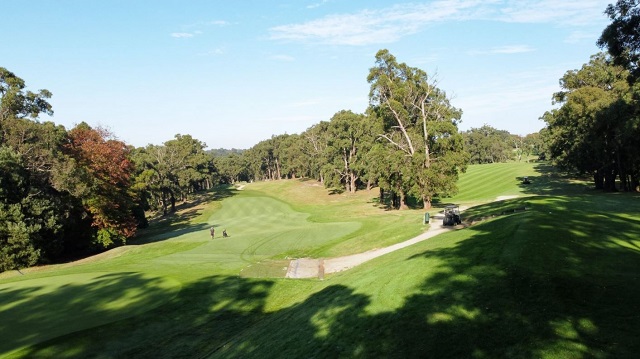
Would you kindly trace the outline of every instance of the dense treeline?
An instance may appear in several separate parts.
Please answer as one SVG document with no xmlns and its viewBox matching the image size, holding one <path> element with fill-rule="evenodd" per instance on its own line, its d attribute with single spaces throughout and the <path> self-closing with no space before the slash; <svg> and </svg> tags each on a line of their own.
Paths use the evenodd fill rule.
<svg viewBox="0 0 640 359">
<path fill-rule="evenodd" d="M 465 143 L 465 150 L 470 154 L 470 164 L 479 164 L 505 162 L 512 160 L 522 161 L 523 160 L 528 161 L 530 156 L 536 156 L 542 159 L 546 157 L 546 150 L 541 133 L 534 133 L 523 136 L 511 134 L 508 131 L 495 129 L 487 124 L 479 128 L 473 128 L 462 133 Z"/>
<path fill-rule="evenodd" d="M 613 21 L 603 32 L 598 44 L 608 50 L 610 54 L 600 53 L 592 56 L 589 62 L 580 69 L 568 71 L 560 80 L 562 91 L 553 94 L 553 102 L 562 106 L 544 114 L 543 118 L 546 122 L 548 131 L 546 135 L 550 153 L 556 163 L 565 168 L 592 175 L 596 188 L 611 191 L 619 190 L 628 191 L 639 191 L 640 182 L 640 89 L 640 2 L 636 0 L 620 0 L 614 5 L 608 5 L 606 12 Z"/>
<path fill-rule="evenodd" d="M 5 68 L 0 68 L 0 271 L 17 269 L 39 263 L 56 262 L 92 253 L 123 244 L 135 234 L 137 228 L 146 226 L 145 210 L 160 209 L 166 214 L 170 209 L 175 211 L 175 202 L 198 190 L 211 188 L 218 181 L 212 157 L 204 152 L 205 144 L 188 136 L 179 135 L 162 145 L 136 149 L 120 141 L 109 131 L 82 123 L 69 130 L 50 122 L 37 121 L 41 114 L 52 115 L 53 111 L 47 100 L 52 96 L 46 89 L 35 93 L 27 90 L 23 80 Z"/>
<path fill-rule="evenodd" d="M 83 122 L 69 131 L 50 122 L 41 123 L 34 120 L 42 113 L 53 114 L 47 99 L 52 95 L 44 89 L 36 93 L 25 91 L 24 81 L 4 68 L 0 69 L 0 271 L 31 265 L 35 263 L 59 260 L 72 253 L 88 251 L 97 247 L 106 247 L 122 243 L 135 232 L 135 219 L 131 214 L 135 204 L 135 195 L 128 192 L 133 170 L 132 164 L 129 160 L 129 148 L 123 143 L 114 139 L 107 131 L 91 128 Z"/>
<path fill-rule="evenodd" d="M 371 85 L 369 108 L 362 114 L 344 110 L 338 112 L 329 120 L 314 125 L 301 134 L 272 136 L 240 154 L 235 153 L 215 159 L 222 180 L 231 183 L 242 180 L 254 181 L 304 177 L 317 179 L 329 188 L 346 192 L 354 192 L 360 188 L 371 188 L 376 184 L 380 190 L 380 200 L 395 208 L 406 208 L 409 202 L 418 203 L 428 208 L 434 197 L 455 194 L 458 174 L 466 168 L 468 156 L 464 149 L 464 140 L 457 128 L 462 112 L 450 104 L 445 92 L 437 87 L 437 81 L 422 70 L 400 63 L 386 50 L 380 50 L 376 56 L 376 62 L 367 79 Z"/>
</svg>

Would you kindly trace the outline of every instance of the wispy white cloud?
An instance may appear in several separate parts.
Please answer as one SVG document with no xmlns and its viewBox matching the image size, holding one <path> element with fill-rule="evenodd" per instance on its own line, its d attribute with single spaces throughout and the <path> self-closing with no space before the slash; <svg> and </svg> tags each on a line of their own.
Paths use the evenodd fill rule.
<svg viewBox="0 0 640 359">
<path fill-rule="evenodd" d="M 360 12 L 351 14 L 336 14 L 303 23 L 277 26 L 270 29 L 271 39 L 344 45 L 365 45 L 375 43 L 388 43 L 393 42 L 404 36 L 415 33 L 426 23 L 438 21 L 452 16 L 462 8 L 467 6 L 460 1 L 456 2 L 439 1 L 435 3 L 414 5 L 397 5 L 389 8 L 378 10 L 364 10 Z"/>
<path fill-rule="evenodd" d="M 535 51 L 535 49 L 527 45 L 511 45 L 509 46 L 496 47 L 490 50 L 490 52 L 496 54 L 510 54 L 523 53 Z"/>
<path fill-rule="evenodd" d="M 590 41 L 594 44 L 596 42 L 600 35 L 600 33 L 591 33 L 583 31 L 574 31 L 563 41 L 566 43 L 573 44 L 578 43 L 584 41 Z"/>
<path fill-rule="evenodd" d="M 230 23 L 224 20 L 215 20 L 205 23 L 205 25 L 210 25 L 222 27 L 230 25 Z"/>
<path fill-rule="evenodd" d="M 317 8 L 324 5 L 330 1 L 328 0 L 322 0 L 319 2 L 317 2 L 306 6 L 306 8 L 311 9 Z"/>
<path fill-rule="evenodd" d="M 538 0 L 536 1 L 508 1 L 504 7 L 500 9 L 501 15 L 498 16 L 502 21 L 524 23 L 556 23 L 565 25 L 578 26 L 590 24 L 595 20 L 605 18 L 603 13 L 610 0 Z"/>
<path fill-rule="evenodd" d="M 190 38 L 194 36 L 194 33 L 180 32 L 174 32 L 176 33 L 171 33 L 170 36 L 176 38 Z"/>
<path fill-rule="evenodd" d="M 491 21 L 527 23 L 548 23 L 571 26 L 590 24 L 603 18 L 602 12 L 610 0 L 543 0 L 531 1 L 509 0 L 440 0 L 426 3 L 414 3 L 400 4 L 385 8 L 364 10 L 354 13 L 334 14 L 305 22 L 277 26 L 270 29 L 270 39 L 287 41 L 339 45 L 363 45 L 395 42 L 405 36 L 416 33 L 433 24 L 446 21 L 486 20 Z"/>
</svg>

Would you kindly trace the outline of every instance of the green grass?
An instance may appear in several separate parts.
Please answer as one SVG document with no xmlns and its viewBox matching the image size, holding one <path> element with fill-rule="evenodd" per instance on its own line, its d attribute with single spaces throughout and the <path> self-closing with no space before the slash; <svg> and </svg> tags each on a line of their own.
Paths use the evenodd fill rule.
<svg viewBox="0 0 640 359">
<path fill-rule="evenodd" d="M 519 195 L 516 199 L 483 204 L 467 210 L 464 219 L 477 221 L 472 227 L 439 236 L 375 259 L 349 271 L 326 276 L 324 281 L 281 279 L 286 256 L 344 255 L 394 243 L 423 231 L 421 211 L 386 211 L 375 204 L 375 192 L 331 195 L 311 181 L 284 181 L 249 184 L 245 190 L 218 189 L 216 200 L 207 206 L 185 208 L 184 215 L 155 223 L 135 244 L 80 264 L 63 265 L 3 274 L 0 283 L 0 357 L 133 357 L 140 358 L 207 357 L 216 358 L 344 357 L 609 358 L 634 357 L 640 349 L 640 219 L 640 203 L 635 195 L 598 193 L 539 164 L 510 164 L 471 166 L 461 179 L 459 196 L 446 200 L 458 203 L 482 203 L 500 196 Z M 231 238 L 210 240 L 208 226 L 229 230 Z M 532 185 L 521 185 L 518 176 L 529 175 Z"/>
<path fill-rule="evenodd" d="M 557 173 L 549 164 L 538 162 L 510 162 L 469 166 L 466 173 L 462 174 L 457 184 L 459 192 L 455 197 L 441 199 L 446 203 L 450 202 L 466 204 L 476 204 L 494 200 L 500 196 L 552 195 L 582 194 L 588 187 L 588 183 Z M 522 184 L 522 180 L 526 175 L 532 184 Z"/>
</svg>

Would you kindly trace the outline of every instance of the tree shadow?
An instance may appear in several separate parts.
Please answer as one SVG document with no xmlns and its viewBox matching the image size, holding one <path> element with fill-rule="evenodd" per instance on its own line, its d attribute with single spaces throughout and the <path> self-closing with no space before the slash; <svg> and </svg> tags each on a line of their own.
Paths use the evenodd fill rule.
<svg viewBox="0 0 640 359">
<path fill-rule="evenodd" d="M 210 276 L 186 285 L 176 297 L 151 311 L 33 346 L 23 353 L 28 357 L 123 357 L 150 358 L 165 357 L 248 358 L 314 357 L 329 358 L 419 358 L 430 357 L 525 358 L 552 356 L 565 357 L 633 357 L 640 349 L 637 336 L 640 332 L 640 252 L 629 245 L 638 239 L 634 234 L 640 226 L 640 220 L 610 213 L 608 203 L 596 214 L 589 205 L 599 200 L 587 196 L 583 199 L 554 198 L 536 202 L 529 198 L 529 210 L 513 215 L 505 215 L 464 230 L 471 234 L 461 240 L 409 256 L 392 265 L 406 265 L 418 271 L 429 266 L 418 278 L 414 287 L 397 308 L 374 312 L 370 308 L 374 298 L 344 284 L 318 281 L 312 294 L 293 305 L 275 310 L 266 309 L 266 303 L 277 281 L 224 276 Z M 592 216 L 606 215 L 617 232 L 614 241 Z M 34 293 L 16 291 L 11 299 L 30 298 Z M 518 205 L 525 199 L 518 199 L 493 206 Z M 574 216 L 564 217 L 556 214 L 564 210 L 576 212 Z M 637 204 L 629 213 L 640 214 Z M 385 281 L 403 280 L 382 276 Z M 310 281 L 303 288 L 314 288 Z M 463 232 L 449 232 L 450 237 Z"/>
<path fill-rule="evenodd" d="M 170 357 L 203 357 L 203 353 L 214 353 L 231 339 L 264 317 L 264 302 L 273 283 L 269 281 L 241 279 L 237 277 L 211 276 L 200 280 L 184 287 L 172 300 L 152 310 L 127 319 L 93 328 L 79 333 L 73 333 L 37 344 L 21 352 L 22 356 L 33 358 L 44 357 L 80 357 L 85 358 L 98 357 L 147 358 Z"/>
<path fill-rule="evenodd" d="M 165 302 L 175 295 L 179 289 L 174 284 L 161 278 L 146 276 L 136 273 L 89 273 L 51 278 L 42 278 L 19 282 L 17 288 L 6 287 L 0 290 L 0 308 L 4 308 L 0 313 L 0 331 L 2 339 L 0 343 L 0 354 L 16 348 L 56 337 L 62 334 L 84 330 L 103 324 L 139 314 Z M 49 282 L 62 283 L 53 290 Z"/>
<path fill-rule="evenodd" d="M 537 195 L 556 195 L 579 194 L 583 194 L 587 192 L 592 188 L 586 180 L 586 179 L 578 181 L 575 179 L 575 175 L 569 175 L 561 172 L 553 166 L 547 163 L 537 163 L 534 167 L 535 174 L 526 177 L 530 183 L 524 183 L 524 176 L 515 177 L 515 180 L 519 182 L 519 186 L 524 194 Z"/>
</svg>

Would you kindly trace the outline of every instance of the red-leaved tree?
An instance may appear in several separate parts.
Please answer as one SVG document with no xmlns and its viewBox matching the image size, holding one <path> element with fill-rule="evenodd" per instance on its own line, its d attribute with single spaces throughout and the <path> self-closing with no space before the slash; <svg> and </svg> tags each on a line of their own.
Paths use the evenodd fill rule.
<svg viewBox="0 0 640 359">
<path fill-rule="evenodd" d="M 129 160 L 130 148 L 124 143 L 118 140 L 107 130 L 103 128 L 92 128 L 85 123 L 81 123 L 68 132 L 69 139 L 65 149 L 73 164 L 68 172 L 66 189 L 75 195 L 80 197 L 86 210 L 91 217 L 93 226 L 97 229 L 96 240 L 104 248 L 123 243 L 135 234 L 136 223 L 132 210 L 134 206 L 134 196 L 130 190 L 134 164 Z"/>
</svg>

